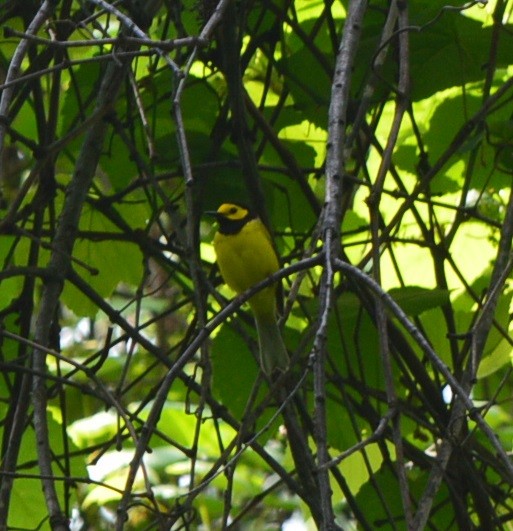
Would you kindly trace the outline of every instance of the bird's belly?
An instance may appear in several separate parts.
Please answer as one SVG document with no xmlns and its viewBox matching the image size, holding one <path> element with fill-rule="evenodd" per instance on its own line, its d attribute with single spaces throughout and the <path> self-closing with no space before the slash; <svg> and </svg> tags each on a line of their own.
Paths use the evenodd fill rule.
<svg viewBox="0 0 513 531">
<path fill-rule="evenodd" d="M 265 257 L 259 256 L 253 249 L 248 249 L 246 245 L 238 244 L 238 242 L 223 243 L 218 249 L 218 262 L 221 273 L 226 282 L 232 289 L 238 293 L 245 291 L 266 278 L 276 270 L 272 268 L 273 263 L 267 265 Z"/>
<path fill-rule="evenodd" d="M 279 265 L 276 254 L 269 239 L 265 228 L 259 220 L 254 220 L 247 223 L 238 234 L 218 236 L 214 242 L 219 266 L 224 279 L 229 286 L 239 293 L 261 281 L 279 269 Z"/>
<path fill-rule="evenodd" d="M 278 259 L 265 229 L 258 219 L 247 223 L 240 233 L 229 235 L 217 235 L 214 240 L 214 244 L 218 263 L 221 273 L 225 281 L 231 289 L 240 294 L 271 275 L 279 269 Z M 249 301 L 255 315 L 263 316 L 270 319 L 274 319 L 276 304 L 276 285 L 271 285 L 257 293 Z"/>
</svg>

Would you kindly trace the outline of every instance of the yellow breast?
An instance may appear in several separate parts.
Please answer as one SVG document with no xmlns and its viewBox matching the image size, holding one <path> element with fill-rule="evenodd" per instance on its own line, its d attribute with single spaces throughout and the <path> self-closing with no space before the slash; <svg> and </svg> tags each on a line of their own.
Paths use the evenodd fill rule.
<svg viewBox="0 0 513 531">
<path fill-rule="evenodd" d="M 222 234 L 218 232 L 214 239 L 214 246 L 220 271 L 227 285 L 237 293 L 241 293 L 263 280 L 279 269 L 279 262 L 271 242 L 270 235 L 260 219 L 253 219 L 244 225 L 241 231 L 235 234 Z M 274 285 L 263 290 L 250 299 L 250 304 L 255 314 L 274 316 L 276 307 L 276 286 Z"/>
</svg>

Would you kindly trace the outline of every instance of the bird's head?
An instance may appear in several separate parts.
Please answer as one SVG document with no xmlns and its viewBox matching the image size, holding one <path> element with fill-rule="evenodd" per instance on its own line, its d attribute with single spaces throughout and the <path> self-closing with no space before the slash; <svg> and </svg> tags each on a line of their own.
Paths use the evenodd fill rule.
<svg viewBox="0 0 513 531">
<path fill-rule="evenodd" d="M 250 210 L 249 208 L 241 204 L 233 203 L 224 203 L 215 211 L 205 212 L 215 217 L 219 224 L 219 231 L 224 234 L 234 234 L 240 231 L 245 224 L 256 217 Z"/>
<path fill-rule="evenodd" d="M 237 221 L 243 219 L 249 215 L 249 209 L 241 204 L 229 203 L 223 203 L 218 209 L 216 213 L 217 219 L 222 218 L 234 221 Z"/>
</svg>

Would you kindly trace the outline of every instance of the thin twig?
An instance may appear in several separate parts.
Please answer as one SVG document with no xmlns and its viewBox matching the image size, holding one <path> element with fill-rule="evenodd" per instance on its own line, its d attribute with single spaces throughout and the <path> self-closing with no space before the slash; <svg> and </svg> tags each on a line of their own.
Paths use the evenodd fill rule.
<svg viewBox="0 0 513 531">
<path fill-rule="evenodd" d="M 158 48 L 163 51 L 171 51 L 181 47 L 205 46 L 209 42 L 199 37 L 192 36 L 181 38 L 165 40 L 153 40 L 148 37 L 134 37 L 122 35 L 117 37 L 67 41 L 48 39 L 27 32 L 23 32 L 7 27 L 5 27 L 4 32 L 4 38 L 15 37 L 34 42 L 34 43 L 56 48 L 65 48 L 86 47 L 112 45 L 116 46 L 130 44 L 137 45 L 143 47 Z"/>
<path fill-rule="evenodd" d="M 380 224 L 380 214 L 379 208 L 384 186 L 385 180 L 390 168 L 393 154 L 405 114 L 410 104 L 409 99 L 409 55 L 408 34 L 403 32 L 400 36 L 399 49 L 399 75 L 397 97 L 394 115 L 381 161 L 376 177 L 375 183 L 367 200 L 371 223 L 373 270 L 375 280 L 381 284 L 381 254 L 379 234 Z M 392 364 L 385 306 L 380 298 L 376 298 L 376 324 L 379 338 L 380 352 L 384 370 L 384 375 L 389 408 L 394 409 L 397 402 Z M 402 440 L 400 415 L 398 413 L 392 420 L 392 434 L 396 452 L 396 468 L 398 476 L 405 519 L 407 529 L 412 529 L 412 516 L 410 492 L 406 475 Z M 394 0 L 390 9 L 394 13 L 398 13 L 399 26 L 404 27 L 407 22 L 407 11 L 405 3 L 400 8 Z"/>
</svg>

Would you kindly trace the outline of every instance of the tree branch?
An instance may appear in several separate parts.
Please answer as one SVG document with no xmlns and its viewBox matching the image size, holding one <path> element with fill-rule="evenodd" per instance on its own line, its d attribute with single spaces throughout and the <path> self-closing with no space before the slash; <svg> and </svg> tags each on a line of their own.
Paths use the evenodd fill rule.
<svg viewBox="0 0 513 531">
<path fill-rule="evenodd" d="M 352 0 L 349 5 L 337 57 L 331 95 L 328 120 L 328 135 L 326 169 L 327 184 L 326 188 L 324 217 L 322 222 L 325 244 L 325 262 L 321 287 L 319 324 L 312 349 L 314 381 L 315 421 L 315 434 L 319 472 L 318 478 L 323 520 L 322 525 L 323 529 L 335 529 L 335 524 L 331 498 L 332 494 L 328 472 L 323 466 L 330 460 L 327 445 L 326 420 L 326 386 L 325 371 L 326 341 L 328 325 L 328 318 L 333 302 L 334 278 L 334 263 L 340 252 L 341 202 L 344 179 L 344 171 L 347 155 L 344 151 L 347 122 L 347 115 L 352 69 L 359 41 L 363 19 L 367 6 L 366 0 Z"/>
</svg>

